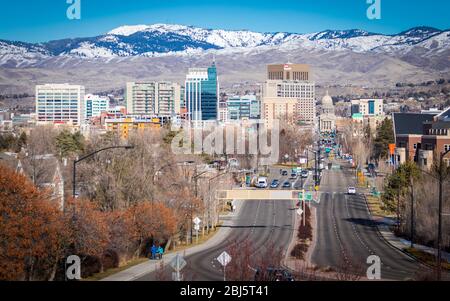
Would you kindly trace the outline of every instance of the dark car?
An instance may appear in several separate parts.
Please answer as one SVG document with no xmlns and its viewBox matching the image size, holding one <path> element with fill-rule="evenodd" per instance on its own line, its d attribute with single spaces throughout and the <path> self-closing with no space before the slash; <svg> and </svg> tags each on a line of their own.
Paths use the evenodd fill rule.
<svg viewBox="0 0 450 301">
<path fill-rule="evenodd" d="M 288 176 L 288 171 L 284 170 L 282 172 L 283 177 L 284 176 Z"/>
<path fill-rule="evenodd" d="M 272 182 L 270 187 L 273 188 L 278 188 L 280 183 L 279 180 L 275 179 L 272 181 Z"/>
<path fill-rule="evenodd" d="M 282 187 L 285 188 L 291 188 L 291 183 L 289 181 L 285 181 L 287 182 L 284 182 Z"/>
<path fill-rule="evenodd" d="M 295 281 L 295 279 L 291 273 L 285 269 L 279 268 L 267 268 L 265 272 L 264 273 L 259 269 L 258 268 L 255 274 L 255 281 Z"/>
</svg>

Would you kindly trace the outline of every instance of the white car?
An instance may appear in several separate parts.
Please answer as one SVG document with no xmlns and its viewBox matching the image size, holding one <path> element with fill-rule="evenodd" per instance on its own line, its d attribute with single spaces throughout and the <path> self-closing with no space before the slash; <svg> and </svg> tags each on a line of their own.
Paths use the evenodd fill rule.
<svg viewBox="0 0 450 301">
<path fill-rule="evenodd" d="M 268 186 L 267 177 L 259 177 L 256 185 L 257 188 L 267 188 Z"/>
<path fill-rule="evenodd" d="M 356 188 L 354 187 L 348 187 L 348 194 L 351 195 L 355 195 L 356 193 Z"/>
</svg>

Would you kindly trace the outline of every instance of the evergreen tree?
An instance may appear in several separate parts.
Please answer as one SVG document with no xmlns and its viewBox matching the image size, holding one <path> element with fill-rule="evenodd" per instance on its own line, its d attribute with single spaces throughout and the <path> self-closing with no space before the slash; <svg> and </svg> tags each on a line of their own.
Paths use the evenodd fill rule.
<svg viewBox="0 0 450 301">
<path fill-rule="evenodd" d="M 373 151 L 374 157 L 376 160 L 388 158 L 389 152 L 388 145 L 394 143 L 395 141 L 393 126 L 392 120 L 386 118 L 382 122 L 377 128 L 376 137 L 374 141 Z"/>
</svg>

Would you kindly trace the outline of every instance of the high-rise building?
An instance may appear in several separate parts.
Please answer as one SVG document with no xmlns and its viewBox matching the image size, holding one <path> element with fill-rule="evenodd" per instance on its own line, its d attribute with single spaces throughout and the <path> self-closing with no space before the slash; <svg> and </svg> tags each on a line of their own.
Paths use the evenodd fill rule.
<svg viewBox="0 0 450 301">
<path fill-rule="evenodd" d="M 268 69 L 267 78 L 268 80 L 299 81 L 310 81 L 310 69 L 309 65 L 303 64 L 293 64 L 287 63 L 289 64 L 282 64 L 268 65 Z"/>
<path fill-rule="evenodd" d="M 214 62 L 210 68 L 190 68 L 186 77 L 185 86 L 185 100 L 188 117 L 187 118 L 188 120 L 201 121 L 205 121 L 218 120 L 219 118 L 218 114 L 219 104 L 219 86 L 216 66 Z"/>
<path fill-rule="evenodd" d="M 273 120 L 278 119 L 288 120 L 294 122 L 299 122 L 307 124 L 312 124 L 315 120 L 316 115 L 315 96 L 315 83 L 308 80 L 289 80 L 286 78 L 305 78 L 309 79 L 309 68 L 305 65 L 288 64 L 286 65 L 268 65 L 268 74 L 269 78 L 263 86 L 263 98 L 261 111 L 262 117 L 266 122 L 267 128 L 272 128 L 273 124 Z M 289 67 L 287 72 L 283 67 L 283 72 L 279 73 L 280 66 Z"/>
<path fill-rule="evenodd" d="M 92 117 L 100 117 L 102 112 L 105 112 L 109 110 L 109 97 L 90 94 L 86 94 L 88 95 L 85 95 L 85 118 L 88 119 Z"/>
<path fill-rule="evenodd" d="M 181 87 L 179 84 L 170 82 L 127 82 L 126 94 L 127 110 L 129 114 L 141 114 L 163 116 L 171 116 L 176 114 L 180 114 L 181 100 Z"/>
<path fill-rule="evenodd" d="M 36 107 L 37 123 L 70 124 L 79 126 L 85 121 L 85 111 L 84 107 L 85 101 L 85 87 L 79 85 L 59 84 L 36 85 Z"/>
</svg>

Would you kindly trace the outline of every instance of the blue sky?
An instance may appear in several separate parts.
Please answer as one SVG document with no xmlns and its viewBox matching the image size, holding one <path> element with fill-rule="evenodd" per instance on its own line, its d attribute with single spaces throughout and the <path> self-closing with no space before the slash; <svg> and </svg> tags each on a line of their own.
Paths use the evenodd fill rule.
<svg viewBox="0 0 450 301">
<path fill-rule="evenodd" d="M 0 39 L 40 42 L 61 38 L 94 36 L 102 34 L 118 26 L 125 25 L 164 23 L 192 25 L 206 28 L 239 29 L 268 32 L 281 31 L 307 33 L 330 29 L 346 29 L 357 28 L 375 32 L 390 34 L 397 33 L 415 26 L 425 25 L 445 29 L 450 29 L 450 0 L 382 0 L 382 20 L 369 20 L 366 15 L 368 5 L 365 0 L 273 0 L 269 1 L 261 0 L 158 0 L 81 0 L 81 20 L 68 20 L 66 16 L 67 5 L 66 0 L 0 0 Z"/>
</svg>

